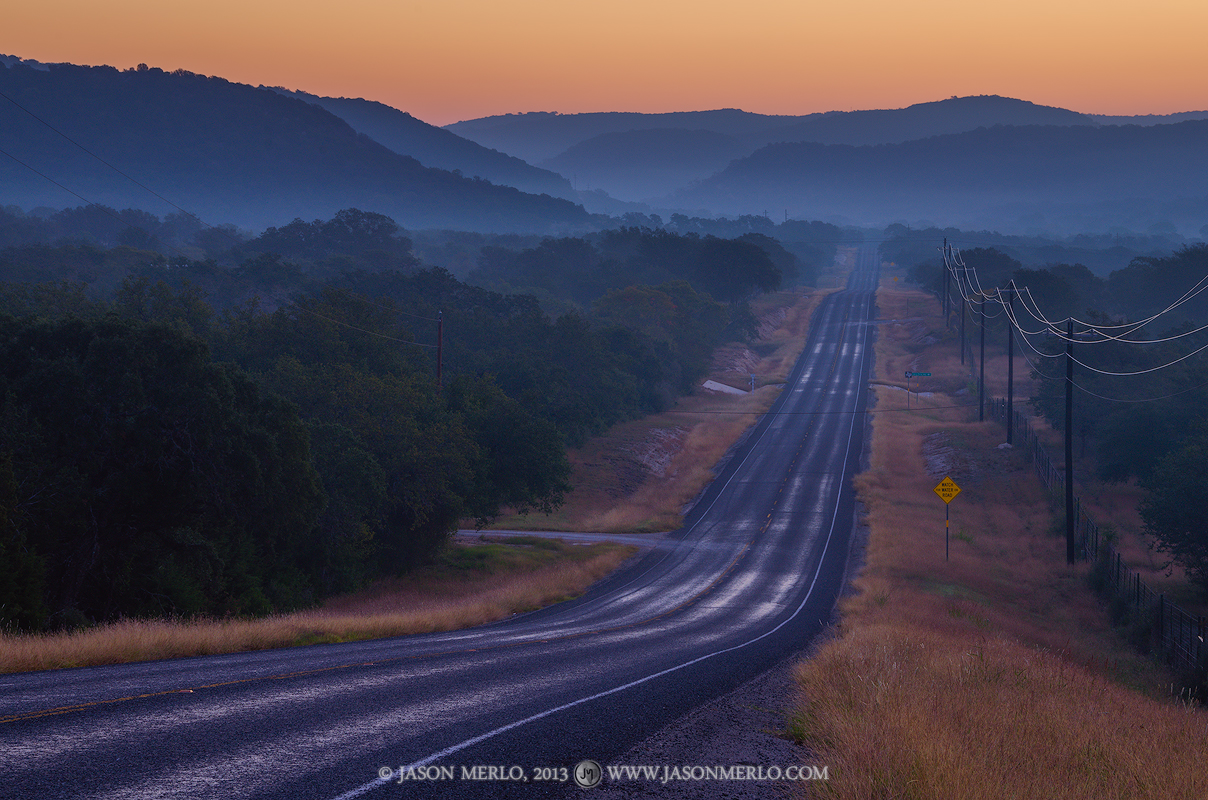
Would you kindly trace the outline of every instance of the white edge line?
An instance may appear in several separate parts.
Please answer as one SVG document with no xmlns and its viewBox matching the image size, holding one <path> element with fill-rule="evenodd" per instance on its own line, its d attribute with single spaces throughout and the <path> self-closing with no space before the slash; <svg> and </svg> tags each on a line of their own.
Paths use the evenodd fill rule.
<svg viewBox="0 0 1208 800">
<path fill-rule="evenodd" d="M 840 481 L 832 522 L 809 589 L 794 613 L 773 628 L 746 642 L 706 654 L 685 662 L 616 687 L 584 697 L 513 722 L 446 748 L 408 765 L 402 766 L 388 777 L 380 777 L 334 798 L 332 800 L 351 800 L 387 783 L 393 782 L 394 775 L 427 765 L 433 761 L 446 757 L 508 731 L 579 705 L 614 694 L 677 671 L 713 657 L 735 651 L 755 643 L 775 633 L 798 616 L 812 595 L 833 536 L 838 516 L 838 508 L 843 496 L 843 485 Z M 851 451 L 852 440 L 857 414 L 853 413 L 841 476 L 845 474 Z M 864 326 L 864 338 L 862 358 L 867 358 L 867 333 L 870 326 Z M 864 389 L 862 380 L 858 385 L 856 405 L 858 409 L 860 394 Z"/>
<path fill-rule="evenodd" d="M 678 553 L 690 553 L 699 545 L 699 540 L 690 543 L 686 538 L 666 540 L 675 544 L 665 549 L 661 558 L 625 583 L 609 591 L 612 596 L 626 597 L 621 592 L 657 568 L 670 557 Z M 738 475 L 745 463 L 755 451 L 759 443 L 770 430 L 772 426 L 771 421 L 751 444 L 747 451 L 727 480 L 717 492 L 710 503 L 684 533 L 684 537 L 689 536 L 706 517 L 713 507 L 721 498 L 730 484 Z M 801 376 L 804 378 L 804 368 Z M 342 797 L 334 800 L 343 800 Z"/>
</svg>

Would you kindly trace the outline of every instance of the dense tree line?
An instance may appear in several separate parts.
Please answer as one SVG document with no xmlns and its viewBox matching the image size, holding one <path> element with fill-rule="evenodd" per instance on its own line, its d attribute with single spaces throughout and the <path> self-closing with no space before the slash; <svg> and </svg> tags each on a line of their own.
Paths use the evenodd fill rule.
<svg viewBox="0 0 1208 800">
<path fill-rule="evenodd" d="M 442 266 L 463 280 L 475 268 L 484 247 L 517 252 L 538 247 L 547 237 L 530 234 L 507 234 L 441 230 L 405 232 L 390 217 L 353 208 L 339 211 L 330 220 L 301 220 L 268 228 L 256 237 L 229 224 L 211 226 L 186 213 L 171 213 L 163 218 L 139 209 L 120 210 L 96 204 L 58 210 L 42 208 L 27 212 L 16 206 L 0 206 L 0 249 L 73 246 L 105 250 L 121 246 L 157 252 L 170 262 L 193 259 L 230 269 L 256 255 L 274 254 L 300 267 L 302 272 L 336 275 L 347 268 L 346 258 L 366 260 L 377 269 L 414 267 L 420 260 L 432 266 Z M 598 217 L 594 220 L 601 230 L 584 238 L 597 245 L 622 229 L 655 231 L 672 237 L 738 239 L 755 243 L 767 252 L 787 283 L 814 283 L 819 266 L 832 262 L 838 245 L 853 236 L 828 223 L 791 220 L 776 224 L 766 217 L 747 215 L 735 219 L 690 217 L 674 213 L 666 223 L 658 216 L 630 212 L 619 218 Z"/>
<path fill-rule="evenodd" d="M 0 322 L 5 394 L 0 419 L 0 546 L 5 556 L 0 585 L 0 617 L 26 629 L 145 614 L 253 614 L 303 605 L 384 574 L 396 574 L 431 557 L 462 518 L 490 519 L 502 505 L 549 511 L 559 503 L 570 475 L 559 429 L 504 393 L 490 376 L 456 375 L 440 393 L 427 362 L 400 345 L 411 335 L 393 313 L 333 289 L 268 314 L 246 305 L 216 318 L 195 292 L 176 294 L 164 285 L 128 281 L 112 303 L 81 304 L 71 314 L 6 316 Z M 8 293 L 9 305 L 39 304 L 44 311 L 65 305 L 47 293 Z"/>
<path fill-rule="evenodd" d="M 444 313 L 444 369 L 452 374 L 491 375 L 502 390 L 556 425 L 567 442 L 575 444 L 619 421 L 667 408 L 678 395 L 689 391 L 708 367 L 708 355 L 721 341 L 731 318 L 728 310 L 684 283 L 629 287 L 625 290 L 665 300 L 642 315 L 635 309 L 618 309 L 625 297 L 604 296 L 584 312 L 571 310 L 551 320 L 533 295 L 501 294 L 461 282 L 442 269 L 411 271 L 353 272 L 332 283 L 333 287 L 355 296 L 377 298 L 412 316 L 407 318 L 425 331 L 429 343 L 435 340 L 435 315 Z"/>
<path fill-rule="evenodd" d="M 487 246 L 480 251 L 477 268 L 468 275 L 469 281 L 504 292 L 522 291 L 586 307 L 607 294 L 632 285 L 652 286 L 685 281 L 697 291 L 728 305 L 736 322 L 747 322 L 744 302 L 756 293 L 776 290 L 785 282 L 795 283 L 799 276 L 799 259 L 772 238 L 751 232 L 737 239 L 723 239 L 710 235 L 680 234 L 661 229 L 631 227 L 605 231 L 589 237 L 546 238 L 535 247 L 516 250 Z"/>
<path fill-rule="evenodd" d="M 5 392 L 0 415 L 0 548 L 4 550 L 3 618 L 26 628 L 137 613 L 258 612 L 305 603 L 312 588 L 307 579 L 317 555 L 311 534 L 324 494 L 310 457 L 306 431 L 294 408 L 278 397 L 264 392 L 238 368 L 211 362 L 205 344 L 170 327 L 110 316 L 88 319 L 0 318 L 0 361 Z"/>
<path fill-rule="evenodd" d="M 608 253 L 614 271 L 630 268 L 656 285 L 604 281 L 582 307 L 551 319 L 532 295 L 498 293 L 464 283 L 442 269 L 423 269 L 390 219 L 352 211 L 329 220 L 287 225 L 241 244 L 244 259 L 234 267 L 122 246 L 107 249 L 97 244 L 31 245 L 0 250 L 0 623 L 32 631 L 132 615 L 255 614 L 301 606 L 426 561 L 463 519 L 490 520 L 503 506 L 549 512 L 570 488 L 566 448 L 618 421 L 666 408 L 697 382 L 734 318 L 733 303 L 779 275 L 771 256 L 756 243 L 620 230 L 603 247 L 578 240 L 548 240 L 540 245 L 564 257 Z M 654 269 L 660 256 L 700 270 L 696 280 L 741 288 L 719 302 L 670 269 Z M 729 251 L 757 264 L 757 279 L 726 273 Z M 442 386 L 436 379 L 437 315 L 443 322 Z M 711 247 L 721 252 L 711 264 L 698 258 Z"/>
<path fill-rule="evenodd" d="M 908 268 L 926 264 L 938 272 L 940 261 L 940 246 L 945 238 L 963 248 L 974 242 L 977 247 L 993 250 L 1017 261 L 1030 265 L 1082 264 L 1097 276 L 1105 276 L 1116 270 L 1126 268 L 1132 260 L 1139 257 L 1160 257 L 1189 242 L 1174 233 L 1137 233 L 1121 229 L 1104 234 L 1082 234 L 1066 237 L 1026 236 L 1004 234 L 991 231 L 965 231 L 955 228 L 925 228 L 913 229 L 901 224 L 894 224 L 886 228 L 880 252 L 886 260 Z"/>
<path fill-rule="evenodd" d="M 0 207 L 0 247 L 39 245 L 66 242 L 112 247 L 120 245 L 166 253 L 169 247 L 189 246 L 203 230 L 203 225 L 195 218 L 183 213 L 171 213 L 162 219 L 146 211 L 128 208 L 120 211 L 100 204 L 58 210 L 40 209 L 41 213 L 27 213 L 17 206 Z M 224 231 L 236 237 L 240 234 L 229 228 Z"/>
</svg>

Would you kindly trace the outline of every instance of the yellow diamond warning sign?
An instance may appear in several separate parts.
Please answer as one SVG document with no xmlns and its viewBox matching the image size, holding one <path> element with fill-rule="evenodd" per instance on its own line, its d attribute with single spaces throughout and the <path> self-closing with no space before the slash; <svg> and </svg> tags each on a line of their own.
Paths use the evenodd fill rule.
<svg viewBox="0 0 1208 800">
<path fill-rule="evenodd" d="M 947 504 L 951 502 L 961 491 L 960 487 L 949 477 L 945 477 L 938 486 L 934 488 L 935 493 Z"/>
</svg>

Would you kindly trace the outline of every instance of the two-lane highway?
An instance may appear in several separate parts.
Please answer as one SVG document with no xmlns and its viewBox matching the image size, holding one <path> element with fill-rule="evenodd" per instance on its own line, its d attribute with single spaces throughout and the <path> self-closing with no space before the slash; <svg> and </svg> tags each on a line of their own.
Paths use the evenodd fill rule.
<svg viewBox="0 0 1208 800">
<path fill-rule="evenodd" d="M 807 345 L 780 397 L 695 507 L 671 548 L 660 547 L 574 601 L 471 630 L 376 641 L 92 669 L 0 676 L 0 796 L 27 798 L 285 797 L 496 796 L 556 795 L 575 788 L 565 783 L 450 782 L 398 785 L 399 768 L 425 765 L 500 766 L 570 768 L 585 757 L 606 763 L 670 721 L 800 650 L 829 619 L 844 578 L 855 510 L 850 481 L 862 453 L 877 267 L 875 250 L 864 247 L 846 289 L 829 296 L 816 311 Z"/>
</svg>

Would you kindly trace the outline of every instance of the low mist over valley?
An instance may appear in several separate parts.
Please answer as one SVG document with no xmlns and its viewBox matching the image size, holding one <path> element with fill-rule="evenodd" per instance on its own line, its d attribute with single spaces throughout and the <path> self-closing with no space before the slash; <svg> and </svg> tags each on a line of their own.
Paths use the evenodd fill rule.
<svg viewBox="0 0 1208 800">
<path fill-rule="evenodd" d="M 897 110 L 834 112 L 797 117 L 766 116 L 734 110 L 657 114 L 516 114 L 455 123 L 448 129 L 487 146 L 508 150 L 573 178 L 580 190 L 599 189 L 613 197 L 662 209 L 705 209 L 718 215 L 756 214 L 821 219 L 847 224 L 882 226 L 891 222 L 930 223 L 1025 233 L 1103 232 L 1118 227 L 1144 231 L 1155 225 L 1173 225 L 1190 236 L 1199 232 L 1207 205 L 1197 178 L 1203 173 L 1204 112 L 1138 117 L 1099 117 L 992 95 L 924 103 Z"/>
<path fill-rule="evenodd" d="M 0 55 L 0 90 L 11 101 L 0 107 L 7 158 L 0 165 L 5 202 L 28 210 L 94 203 L 167 215 L 175 210 L 154 192 L 208 221 L 256 231 L 297 218 L 321 218 L 347 207 L 374 209 L 406 227 L 545 234 L 599 229 L 628 214 L 699 217 L 762 215 L 777 219 L 818 219 L 846 226 L 933 225 L 1059 236 L 1083 233 L 1166 232 L 1195 238 L 1204 224 L 1208 195 L 1203 188 L 1208 113 L 1192 111 L 1160 117 L 1095 116 L 996 96 L 959 97 L 897 109 L 772 116 L 733 110 L 664 113 L 511 114 L 458 122 L 441 129 L 379 102 L 239 84 L 187 72 L 46 64 Z"/>
<path fill-rule="evenodd" d="M 1208 4 L 913 4 L 451 3 L 51 2 L 6 7 L 0 57 L 0 786 L 0 797 L 488 800 L 779 797 L 855 800 L 904 794 L 924 800 L 1208 798 L 1208 524 L 1208 49 Z"/>
<path fill-rule="evenodd" d="M 1096 319 L 1143 319 L 1172 305 L 1207 272 L 1208 120 L 1189 114 L 1167 118 L 1105 119 L 998 97 L 957 98 L 894 110 L 774 117 L 729 110 L 668 114 L 507 114 L 438 128 L 378 102 L 243 85 L 187 72 L 46 64 L 0 57 L 0 319 L 12 348 L 0 425 L 0 482 L 22 470 L 37 480 L 3 484 L 11 546 L 22 552 L 0 594 L 4 622 L 33 630 L 152 613 L 259 613 L 302 606 L 419 564 L 439 552 L 461 520 L 489 521 L 506 509 L 554 510 L 571 488 L 566 452 L 619 423 L 663 411 L 699 389 L 717 346 L 753 342 L 761 326 L 750 305 L 761 294 L 816 286 L 841 254 L 872 246 L 924 288 L 941 292 L 938 247 L 956 241 L 988 287 L 1024 284 L 1051 318 L 1086 312 Z M 1169 424 L 1138 447 L 1133 415 L 1083 399 L 1082 436 L 1104 480 L 1146 480 L 1184 443 Z M 1162 420 L 1192 420 L 1199 363 L 1191 360 L 1167 375 Z M 262 528 L 230 510 L 246 501 L 240 481 L 258 484 L 264 513 L 293 504 L 289 527 Z M 1162 325 L 1204 325 L 1208 309 L 1193 297 Z M 1174 352 L 1153 346 L 1127 355 L 1142 370 Z M 150 410 L 137 424 L 118 410 L 146 401 Z M 52 486 L 72 501 L 50 507 L 38 498 Z M 1145 395 L 1088 377 L 1106 395 Z M 101 577 L 116 570 L 142 576 L 115 587 Z M 120 450 L 126 467 L 106 471 L 103 454 Z M 1036 407 L 1051 417 L 1057 400 L 1041 391 Z M 187 508 L 172 505 L 173 493 L 197 499 Z M 240 458 L 263 444 L 258 463 Z M 165 440 L 188 453 L 160 453 Z"/>
</svg>

